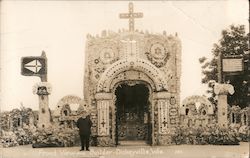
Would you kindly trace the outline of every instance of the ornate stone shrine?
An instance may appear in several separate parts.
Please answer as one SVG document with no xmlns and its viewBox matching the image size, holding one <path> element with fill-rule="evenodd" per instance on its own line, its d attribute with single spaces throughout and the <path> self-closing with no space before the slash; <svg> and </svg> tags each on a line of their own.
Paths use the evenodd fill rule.
<svg viewBox="0 0 250 158">
<path fill-rule="evenodd" d="M 133 3 L 129 3 L 129 13 L 124 13 L 120 14 L 120 18 L 125 19 L 129 19 L 129 29 L 117 32 L 119 33 L 103 30 L 101 36 L 95 36 L 87 35 L 85 54 L 84 91 L 84 98 L 72 95 L 65 96 L 58 101 L 55 109 L 51 110 L 49 104 L 49 97 L 52 87 L 47 80 L 47 59 L 44 51 L 41 56 L 35 57 L 22 57 L 22 75 L 27 76 L 37 76 L 41 78 L 41 82 L 34 85 L 33 90 L 33 94 L 38 95 L 39 103 L 39 107 L 38 111 L 33 111 L 22 107 L 21 110 L 15 109 L 10 112 L 1 113 L 0 118 L 0 124 L 2 128 L 0 135 L 0 146 L 7 147 L 32 143 L 34 147 L 43 147 L 70 146 L 79 145 L 79 136 L 76 124 L 77 119 L 81 116 L 81 111 L 87 111 L 93 123 L 91 130 L 91 145 L 96 146 L 113 146 L 122 144 L 129 141 L 140 141 L 152 145 L 185 144 L 239 144 L 239 141 L 249 141 L 249 136 L 248 127 L 250 123 L 249 107 L 241 109 L 237 106 L 230 107 L 227 102 L 227 95 L 235 93 L 232 85 L 228 84 L 215 84 L 214 91 L 217 96 L 217 105 L 212 104 L 206 97 L 196 95 L 185 98 L 180 105 L 181 49 L 181 42 L 177 35 L 166 35 L 165 31 L 161 34 L 157 34 L 134 30 L 134 18 L 143 18 L 143 13 L 134 13 Z"/>
<path fill-rule="evenodd" d="M 180 108 L 180 124 L 188 127 L 197 126 L 203 126 L 203 127 L 209 124 L 215 123 L 215 108 L 207 98 L 203 96 L 199 96 L 196 95 L 192 96 L 191 96 L 184 99 L 182 104 Z"/>
<path fill-rule="evenodd" d="M 178 109 L 180 100 L 181 50 L 181 44 L 180 39 L 176 36 L 161 34 L 152 34 L 141 32 L 134 30 L 134 18 L 143 16 L 142 13 L 133 13 L 133 4 L 129 3 L 129 14 L 121 14 L 120 17 L 129 19 L 129 30 L 120 31 L 119 33 L 103 31 L 101 36 L 94 37 L 90 35 L 87 36 L 85 55 L 84 97 L 87 103 L 92 109 L 96 110 L 97 117 L 94 121 L 97 125 L 97 135 L 99 146 L 106 146 L 118 144 L 123 140 L 142 140 L 154 145 L 161 144 L 165 137 L 169 137 L 169 130 L 177 125 L 178 121 Z"/>
</svg>

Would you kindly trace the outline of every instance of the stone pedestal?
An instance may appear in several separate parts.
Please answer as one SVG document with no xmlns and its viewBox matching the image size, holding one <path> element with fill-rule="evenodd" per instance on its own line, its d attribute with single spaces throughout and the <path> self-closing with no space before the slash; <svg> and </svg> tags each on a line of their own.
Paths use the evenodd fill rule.
<svg viewBox="0 0 250 158">
<path fill-rule="evenodd" d="M 51 92 L 51 85 L 49 83 L 45 82 L 39 82 L 41 83 L 37 83 L 33 88 L 33 93 L 38 95 L 39 101 L 39 113 L 38 128 L 47 128 L 51 127 L 51 114 L 49 108 L 49 100 L 48 96 Z"/>
<path fill-rule="evenodd" d="M 49 109 L 48 104 L 48 95 L 41 95 L 37 96 L 39 97 L 39 113 L 38 128 L 47 128 L 51 126 L 51 122 L 50 120 L 51 118 Z"/>
<path fill-rule="evenodd" d="M 214 91 L 215 93 L 218 97 L 218 101 L 217 105 L 218 111 L 217 113 L 218 117 L 218 124 L 220 127 L 227 128 L 228 126 L 228 121 L 227 117 L 228 113 L 227 105 L 228 107 L 227 98 L 228 93 L 232 95 L 234 92 L 234 87 L 232 85 L 228 84 L 216 84 L 214 87 Z"/>
</svg>

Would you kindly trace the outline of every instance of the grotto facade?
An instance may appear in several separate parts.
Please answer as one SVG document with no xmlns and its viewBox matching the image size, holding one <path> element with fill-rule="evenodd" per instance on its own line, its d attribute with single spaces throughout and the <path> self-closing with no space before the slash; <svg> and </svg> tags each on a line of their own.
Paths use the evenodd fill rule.
<svg viewBox="0 0 250 158">
<path fill-rule="evenodd" d="M 129 139 L 142 139 L 155 144 L 159 141 L 164 140 L 170 128 L 176 126 L 178 119 L 178 110 L 180 99 L 180 75 L 181 67 L 180 63 L 181 53 L 181 42 L 177 36 L 169 36 L 125 31 L 120 33 L 104 34 L 100 37 L 90 37 L 88 38 L 85 56 L 86 60 L 85 68 L 86 68 L 84 80 L 84 98 L 89 105 L 96 110 L 97 118 L 96 122 L 97 124 L 96 134 L 99 136 L 99 140 L 106 144 L 112 143 L 117 144 L 118 140 Z M 142 133 L 144 131 L 147 133 Z"/>
<path fill-rule="evenodd" d="M 133 19 L 129 19 L 129 30 L 124 30 L 117 33 L 104 30 L 100 36 L 95 36 L 88 35 L 86 44 L 85 57 L 84 94 L 84 99 L 87 105 L 91 107 L 96 115 L 96 120 L 93 120 L 95 128 L 92 133 L 96 134 L 98 143 L 102 146 L 114 145 L 118 145 L 124 140 L 140 140 L 152 145 L 159 144 L 163 145 L 169 142 L 165 140 L 170 137 L 169 131 L 177 125 L 179 121 L 178 116 L 178 108 L 180 105 L 180 87 L 181 65 L 181 41 L 177 36 L 163 34 L 152 34 L 147 32 L 140 32 L 134 29 Z"/>
</svg>

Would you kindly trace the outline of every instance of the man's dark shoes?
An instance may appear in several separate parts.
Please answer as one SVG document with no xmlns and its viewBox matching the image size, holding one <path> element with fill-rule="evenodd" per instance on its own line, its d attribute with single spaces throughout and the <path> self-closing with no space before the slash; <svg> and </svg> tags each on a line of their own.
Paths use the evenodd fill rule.
<svg viewBox="0 0 250 158">
<path fill-rule="evenodd" d="M 84 149 L 80 149 L 80 151 L 84 151 Z"/>
<path fill-rule="evenodd" d="M 86 151 L 91 151 L 88 149 L 86 149 Z"/>
</svg>

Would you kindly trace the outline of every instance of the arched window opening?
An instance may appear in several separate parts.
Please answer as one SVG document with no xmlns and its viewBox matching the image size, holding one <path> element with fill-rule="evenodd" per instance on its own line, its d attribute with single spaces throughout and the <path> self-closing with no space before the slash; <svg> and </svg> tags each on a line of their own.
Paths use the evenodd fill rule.
<svg viewBox="0 0 250 158">
<path fill-rule="evenodd" d="M 206 111 L 204 109 L 202 113 L 204 115 L 206 115 Z"/>
<path fill-rule="evenodd" d="M 247 125 L 247 117 L 245 113 L 243 116 L 243 121 L 244 125 Z"/>
<path fill-rule="evenodd" d="M 19 117 L 17 121 L 17 126 L 19 127 L 21 124 L 21 119 Z"/>
<path fill-rule="evenodd" d="M 190 114 L 189 113 L 189 109 L 187 107 L 186 111 L 186 115 Z"/>
<path fill-rule="evenodd" d="M 232 113 L 232 123 L 235 123 L 235 115 L 236 114 Z"/>
<path fill-rule="evenodd" d="M 68 111 L 66 110 L 64 110 L 64 115 L 67 116 L 68 116 Z"/>
</svg>

